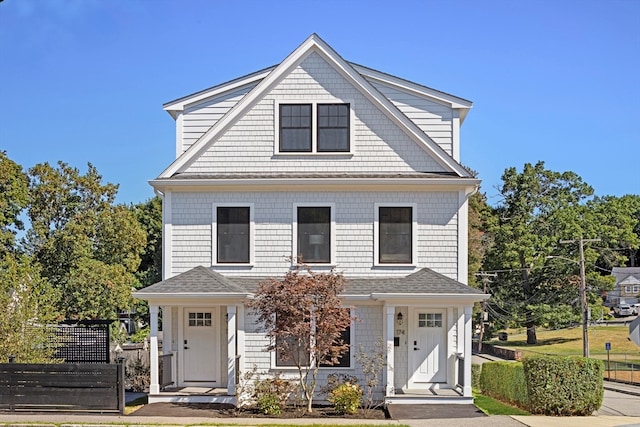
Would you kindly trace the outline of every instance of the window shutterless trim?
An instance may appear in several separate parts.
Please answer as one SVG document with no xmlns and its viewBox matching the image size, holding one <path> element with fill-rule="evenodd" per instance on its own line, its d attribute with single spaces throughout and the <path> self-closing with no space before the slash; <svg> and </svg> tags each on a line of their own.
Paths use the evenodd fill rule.
<svg viewBox="0 0 640 427">
<path fill-rule="evenodd" d="M 335 232 L 336 228 L 335 217 L 335 204 L 333 203 L 320 202 L 316 203 L 310 202 L 298 203 L 293 204 L 293 209 L 292 216 L 293 220 L 292 227 L 292 258 L 294 263 L 298 262 L 299 249 L 298 246 L 298 234 L 299 230 L 298 215 L 298 208 L 308 208 L 312 207 L 323 208 L 330 208 L 330 229 L 329 236 L 330 242 L 329 251 L 330 249 L 329 261 L 325 262 L 309 262 L 302 260 L 305 264 L 322 266 L 335 265 L 336 259 L 336 240 Z"/>
<path fill-rule="evenodd" d="M 216 203 L 212 205 L 212 220 L 211 253 L 211 264 L 221 266 L 247 266 L 252 265 L 254 259 L 255 237 L 254 212 L 254 207 L 253 203 Z M 249 208 L 248 237 L 248 261 L 238 262 L 218 262 L 218 255 L 219 251 L 218 244 L 218 208 Z"/>
<path fill-rule="evenodd" d="M 332 99 L 317 101 L 304 102 L 304 100 L 290 100 L 282 99 L 274 102 L 274 133 L 275 137 L 274 146 L 274 155 L 291 156 L 309 155 L 314 156 L 336 156 L 353 155 L 355 114 L 353 107 L 354 103 L 352 100 Z M 282 149 L 282 132 L 281 113 L 283 105 L 311 105 L 311 150 Z M 347 149 L 331 150 L 320 149 L 318 145 L 319 135 L 320 129 L 344 129 L 344 126 L 319 126 L 318 113 L 319 106 L 331 106 L 333 105 L 340 105 L 348 107 L 347 122 Z"/>
<path fill-rule="evenodd" d="M 374 206 L 374 266 L 387 266 L 392 267 L 413 266 L 416 264 L 417 256 L 417 237 L 418 233 L 417 224 L 417 203 L 376 203 Z M 407 208 L 407 207 L 411 208 L 411 248 L 410 261 L 406 262 L 380 262 L 380 257 L 381 253 L 380 248 L 380 208 Z"/>
</svg>

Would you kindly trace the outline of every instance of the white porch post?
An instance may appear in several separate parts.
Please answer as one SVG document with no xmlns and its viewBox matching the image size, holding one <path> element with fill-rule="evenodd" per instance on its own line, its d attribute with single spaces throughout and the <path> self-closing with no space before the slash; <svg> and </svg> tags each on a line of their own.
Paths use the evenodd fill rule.
<svg viewBox="0 0 640 427">
<path fill-rule="evenodd" d="M 473 306 L 465 306 L 464 309 L 464 378 L 463 397 L 472 397 L 472 386 L 471 382 L 472 374 L 471 376 L 472 356 L 472 318 Z"/>
<path fill-rule="evenodd" d="M 227 305 L 227 315 L 228 347 L 227 351 L 228 359 L 227 363 L 228 375 L 227 393 L 231 396 L 235 395 L 236 391 L 236 386 L 235 382 L 236 374 L 236 342 L 237 338 L 236 331 L 236 306 Z"/>
<path fill-rule="evenodd" d="M 386 306 L 386 320 L 384 324 L 387 363 L 386 366 L 386 383 L 385 396 L 391 396 L 395 395 L 394 378 L 394 353 L 395 349 L 394 344 L 395 309 L 395 306 Z"/>
<path fill-rule="evenodd" d="M 158 306 L 149 304 L 150 322 L 150 388 L 149 390 L 150 394 L 159 394 L 160 389 L 159 384 L 159 369 L 158 365 L 159 361 L 158 342 Z"/>
</svg>

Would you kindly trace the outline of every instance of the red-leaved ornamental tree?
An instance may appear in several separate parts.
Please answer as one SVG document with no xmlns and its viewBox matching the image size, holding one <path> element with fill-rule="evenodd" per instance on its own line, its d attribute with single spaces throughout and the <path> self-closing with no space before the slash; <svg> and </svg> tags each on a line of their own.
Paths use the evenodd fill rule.
<svg viewBox="0 0 640 427">
<path fill-rule="evenodd" d="M 352 319 L 349 308 L 344 307 L 339 297 L 345 286 L 345 278 L 333 270 L 328 273 L 315 273 L 307 265 L 298 265 L 281 279 L 272 278 L 267 281 L 260 283 L 254 299 L 248 305 L 256 314 L 271 342 L 265 350 L 276 352 L 276 359 L 279 363 L 297 368 L 300 388 L 307 402 L 307 411 L 312 413 L 312 404 L 316 388 L 318 371 L 321 366 L 330 366 L 336 364 L 349 347 L 341 338 L 341 334 L 350 326 Z"/>
</svg>

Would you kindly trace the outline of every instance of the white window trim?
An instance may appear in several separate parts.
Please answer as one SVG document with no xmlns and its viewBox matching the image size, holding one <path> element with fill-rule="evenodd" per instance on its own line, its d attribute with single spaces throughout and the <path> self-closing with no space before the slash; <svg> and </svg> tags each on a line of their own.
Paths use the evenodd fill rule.
<svg viewBox="0 0 640 427">
<path fill-rule="evenodd" d="M 373 265 L 383 267 L 414 267 L 417 263 L 418 226 L 417 219 L 417 203 L 376 203 L 374 206 L 374 259 Z M 412 244 L 411 263 L 380 263 L 379 260 L 379 250 L 380 252 L 379 243 L 379 207 L 412 207 Z"/>
<path fill-rule="evenodd" d="M 335 209 L 335 203 L 317 202 L 318 203 L 310 202 L 306 202 L 304 203 L 297 203 L 293 204 L 292 216 L 293 220 L 292 228 L 292 265 L 297 263 L 298 250 L 297 246 L 298 234 L 298 221 L 297 217 L 298 207 L 330 207 L 330 237 L 331 241 L 330 250 L 330 263 L 304 263 L 313 266 L 323 267 L 328 266 L 336 266 L 336 232 Z"/>
<path fill-rule="evenodd" d="M 348 307 L 352 318 L 350 325 L 350 349 L 349 366 L 342 367 L 332 366 L 322 366 L 318 369 L 325 370 L 329 369 L 334 370 L 345 370 L 352 369 L 356 366 L 355 363 L 355 327 L 354 314 L 355 308 L 351 307 Z M 271 369 L 276 369 L 282 371 L 297 371 L 297 366 L 278 366 L 276 363 L 276 350 L 270 352 L 271 365 Z M 312 365 L 316 362 L 312 361 Z M 312 369 L 314 366 L 310 366 Z"/>
<path fill-rule="evenodd" d="M 283 156 L 327 156 L 331 157 L 342 156 L 351 156 L 355 154 L 354 150 L 355 132 L 355 122 L 354 101 L 349 99 L 327 99 L 312 101 L 297 99 L 278 100 L 274 102 L 274 137 L 274 155 Z M 350 114 L 349 119 L 349 151 L 321 152 L 317 152 L 317 108 L 318 104 L 349 104 L 349 110 Z M 311 145 L 311 152 L 280 151 L 280 129 L 279 120 L 280 104 L 310 104 L 312 112 Z"/>
<path fill-rule="evenodd" d="M 254 252 L 255 244 L 254 246 L 255 237 L 254 214 L 254 204 L 241 202 L 237 203 L 229 202 L 231 203 L 214 203 L 212 206 L 212 235 L 211 242 L 212 246 L 211 255 L 211 264 L 214 266 L 240 266 L 244 267 L 253 265 L 255 253 Z M 217 246 L 217 207 L 249 207 L 249 263 L 217 263 L 217 257 L 218 250 Z"/>
</svg>

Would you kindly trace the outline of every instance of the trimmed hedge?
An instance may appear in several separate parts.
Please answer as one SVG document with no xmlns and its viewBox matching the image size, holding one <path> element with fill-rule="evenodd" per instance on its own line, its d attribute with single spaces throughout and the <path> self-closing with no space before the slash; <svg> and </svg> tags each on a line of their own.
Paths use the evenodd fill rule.
<svg viewBox="0 0 640 427">
<path fill-rule="evenodd" d="M 536 414 L 573 416 L 590 415 L 602 405 L 604 393 L 603 383 L 604 371 L 603 361 L 581 357 L 541 356 L 524 358 L 523 364 L 529 399 L 529 411 Z"/>
<path fill-rule="evenodd" d="M 475 388 L 480 389 L 480 377 L 482 366 L 481 364 L 472 364 L 471 369 L 472 367 L 471 372 L 472 387 Z"/>
<path fill-rule="evenodd" d="M 521 362 L 487 362 L 482 365 L 482 369 L 480 375 L 480 387 L 483 394 L 490 396 L 504 402 L 526 409 L 528 408 L 528 398 L 523 365 Z"/>
</svg>

